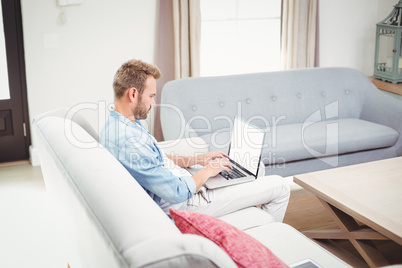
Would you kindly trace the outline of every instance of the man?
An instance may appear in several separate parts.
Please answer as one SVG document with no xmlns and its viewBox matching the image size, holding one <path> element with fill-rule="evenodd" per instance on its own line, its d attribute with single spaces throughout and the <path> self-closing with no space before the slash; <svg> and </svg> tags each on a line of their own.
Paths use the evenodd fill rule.
<svg viewBox="0 0 402 268">
<path fill-rule="evenodd" d="M 166 155 L 159 147 L 155 139 L 141 124 L 139 120 L 146 119 L 151 108 L 155 103 L 154 98 L 156 94 L 156 80 L 162 75 L 157 67 L 138 60 L 130 60 L 122 65 L 115 75 L 113 84 L 115 97 L 114 108 L 101 132 L 101 142 L 122 164 L 161 208 L 167 213 L 169 207 L 184 210 L 191 210 L 212 215 L 217 217 L 248 207 L 262 204 L 262 208 L 274 216 L 275 221 L 282 221 L 285 213 L 289 198 L 289 188 L 281 177 L 277 176 L 268 178 L 262 177 L 252 182 L 211 190 L 207 190 L 203 185 L 208 178 L 216 175 L 223 170 L 228 172 L 232 168 L 226 154 L 218 151 L 210 152 L 200 156 L 186 157 Z M 192 176 L 181 169 L 178 173 L 177 166 L 183 168 L 195 165 L 196 163 L 205 167 Z M 176 171 L 167 168 L 169 162 L 176 164 Z"/>
</svg>

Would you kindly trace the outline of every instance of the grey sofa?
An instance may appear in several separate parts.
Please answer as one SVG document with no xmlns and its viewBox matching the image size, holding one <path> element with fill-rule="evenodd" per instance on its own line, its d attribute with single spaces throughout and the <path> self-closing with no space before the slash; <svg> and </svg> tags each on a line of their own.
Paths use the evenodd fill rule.
<svg viewBox="0 0 402 268">
<path fill-rule="evenodd" d="M 68 262 L 71 268 L 96 267 L 100 268 L 129 267 L 237 267 L 229 255 L 210 240 L 199 236 L 182 234 L 174 224 L 127 171 L 97 140 L 97 135 L 85 118 L 68 110 L 60 109 L 36 117 L 33 122 L 33 128 L 40 156 L 42 170 L 49 199 L 54 208 L 52 215 L 60 230 L 58 241 L 58 248 L 62 247 L 60 263 L 54 267 L 66 267 Z M 291 264 L 309 258 L 323 267 L 349 267 L 348 265 L 288 225 L 274 222 L 271 215 L 255 207 L 250 207 L 221 217 L 221 219 L 239 228 L 262 243 L 287 264 Z M 192 143 L 202 145 L 202 139 L 196 138 L 191 140 L 167 141 L 160 144 L 166 153 L 175 153 L 191 155 L 204 152 L 208 149 L 205 143 L 201 146 L 187 146 Z"/>
<path fill-rule="evenodd" d="M 367 76 L 356 70 L 348 68 L 312 68 L 286 71 L 215 77 L 189 78 L 171 81 L 164 86 L 162 90 L 161 121 L 164 139 L 168 140 L 186 137 L 200 137 L 208 143 L 211 150 L 217 149 L 227 151 L 230 139 L 230 129 L 234 118 L 237 114 L 252 123 L 266 130 L 266 138 L 262 158 L 266 168 L 265 174 L 276 174 L 285 176 L 393 157 L 402 156 L 402 102 L 385 95 L 376 88 Z"/>
</svg>

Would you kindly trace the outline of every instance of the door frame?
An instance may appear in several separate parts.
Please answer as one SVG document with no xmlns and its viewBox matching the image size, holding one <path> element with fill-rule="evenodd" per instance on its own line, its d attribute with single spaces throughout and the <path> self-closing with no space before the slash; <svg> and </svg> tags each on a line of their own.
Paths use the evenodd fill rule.
<svg viewBox="0 0 402 268">
<path fill-rule="evenodd" d="M 19 74 L 9 73 L 9 78 L 17 79 L 21 90 L 21 94 L 23 122 L 25 123 L 25 159 L 29 159 L 29 148 L 31 144 L 31 136 L 28 104 L 27 87 L 26 80 L 25 59 L 22 21 L 21 4 L 20 0 L 1 0 L 3 16 L 3 23 L 6 46 L 7 66 L 14 63 L 12 62 L 16 59 L 11 55 L 17 55 L 18 58 L 16 63 L 18 67 Z M 16 35 L 16 40 L 11 40 L 15 38 L 10 38 L 11 35 Z M 6 23 L 11 20 L 15 23 Z M 11 98 L 11 91 L 10 96 Z"/>
</svg>

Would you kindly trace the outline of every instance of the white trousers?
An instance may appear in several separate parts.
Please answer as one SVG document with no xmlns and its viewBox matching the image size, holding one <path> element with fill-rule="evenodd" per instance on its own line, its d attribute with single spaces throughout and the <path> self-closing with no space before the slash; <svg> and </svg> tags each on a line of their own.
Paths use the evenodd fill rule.
<svg viewBox="0 0 402 268">
<path fill-rule="evenodd" d="M 203 186 L 199 190 L 193 197 L 183 203 L 175 204 L 171 204 L 162 200 L 161 207 L 167 214 L 170 207 L 179 210 L 193 211 L 218 217 L 249 207 L 261 205 L 263 210 L 271 214 L 276 222 L 282 222 L 285 214 L 289 199 L 290 193 L 289 186 L 283 178 L 275 175 L 258 177 L 255 181 L 209 190 Z"/>
</svg>

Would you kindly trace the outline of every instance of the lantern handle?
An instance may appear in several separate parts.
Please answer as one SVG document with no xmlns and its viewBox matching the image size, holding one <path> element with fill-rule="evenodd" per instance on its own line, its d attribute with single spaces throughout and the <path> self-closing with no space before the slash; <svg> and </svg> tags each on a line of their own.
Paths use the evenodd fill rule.
<svg viewBox="0 0 402 268">
<path fill-rule="evenodd" d="M 377 25 L 399 26 L 402 26 L 401 24 L 402 20 L 402 0 L 398 0 L 400 1 L 395 5 L 394 4 L 394 8 L 388 16 L 383 20 L 377 23 Z"/>
</svg>

